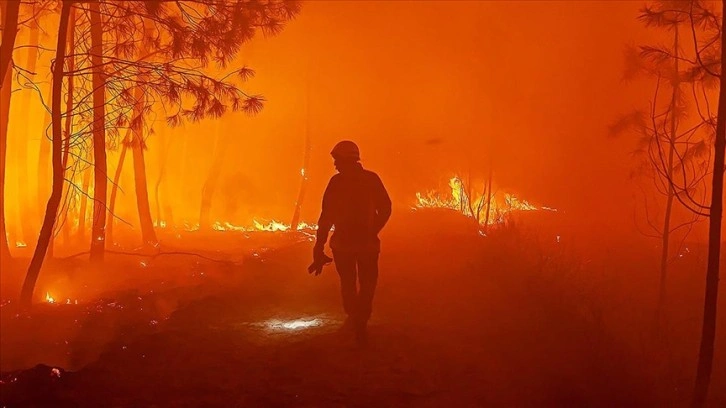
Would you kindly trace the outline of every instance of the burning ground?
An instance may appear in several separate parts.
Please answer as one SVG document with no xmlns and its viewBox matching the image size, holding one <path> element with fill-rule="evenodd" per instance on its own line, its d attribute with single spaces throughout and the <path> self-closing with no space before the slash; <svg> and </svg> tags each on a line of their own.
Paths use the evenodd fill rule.
<svg viewBox="0 0 726 408">
<path fill-rule="evenodd" d="M 688 272 L 703 261 L 703 248 L 693 247 L 674 265 L 671 313 L 674 323 L 660 340 L 649 336 L 654 294 L 641 290 L 656 285 L 635 272 L 652 264 L 652 250 L 641 240 L 629 242 L 595 241 L 560 214 L 529 211 L 482 236 L 473 220 L 448 209 L 426 209 L 397 213 L 383 236 L 384 248 L 369 349 L 357 349 L 350 334 L 337 331 L 343 317 L 340 310 L 337 275 L 330 267 L 317 279 L 303 272 L 312 251 L 308 235 L 291 232 L 244 232 L 186 233 L 180 253 L 153 257 L 111 255 L 102 280 L 95 281 L 84 260 L 58 260 L 39 285 L 55 299 L 27 314 L 19 313 L 13 301 L 2 302 L 2 404 L 9 406 L 601 406 L 657 406 L 688 401 L 699 312 L 695 301 L 702 288 L 689 282 Z M 720 367 L 714 377 L 713 407 L 726 402 L 726 373 Z M 63 283 L 74 279 L 83 283 L 85 295 L 61 290 Z M 186 254 L 194 245 L 203 257 Z M 204 251 L 214 241 L 220 250 Z M 726 359 L 722 348 L 716 361 Z"/>
</svg>

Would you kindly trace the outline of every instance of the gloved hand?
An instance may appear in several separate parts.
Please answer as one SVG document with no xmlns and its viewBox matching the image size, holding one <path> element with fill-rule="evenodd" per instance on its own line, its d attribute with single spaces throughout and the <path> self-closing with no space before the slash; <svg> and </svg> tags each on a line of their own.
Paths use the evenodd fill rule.
<svg viewBox="0 0 726 408">
<path fill-rule="evenodd" d="M 323 248 L 316 245 L 313 252 L 313 261 L 308 268 L 308 272 L 313 275 L 317 276 L 321 274 L 324 266 L 332 262 L 334 260 L 326 255 L 325 254 Z"/>
</svg>

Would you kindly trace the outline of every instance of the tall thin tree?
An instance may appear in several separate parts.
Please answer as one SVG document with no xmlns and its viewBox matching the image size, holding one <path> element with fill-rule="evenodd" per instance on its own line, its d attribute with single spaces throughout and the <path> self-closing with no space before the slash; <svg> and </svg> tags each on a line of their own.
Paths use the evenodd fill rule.
<svg viewBox="0 0 726 408">
<path fill-rule="evenodd" d="M 93 101 L 93 120 L 92 124 L 94 168 L 94 200 L 90 256 L 90 261 L 100 261 L 104 259 L 105 241 L 107 186 L 106 141 L 105 122 L 106 118 L 105 107 L 105 95 L 106 89 L 103 71 L 103 25 L 99 2 L 90 2 L 91 62 L 95 68 L 92 73 Z"/>
<path fill-rule="evenodd" d="M 61 105 L 62 88 L 65 68 L 66 44 L 68 32 L 70 11 L 73 2 L 69 0 L 62 0 L 59 23 L 57 44 L 55 57 L 52 68 L 52 95 L 51 104 L 53 133 L 52 144 L 52 152 L 53 174 L 52 191 L 48 201 L 37 244 L 22 287 L 20 300 L 23 307 L 29 307 L 32 302 L 32 298 L 36 282 L 38 277 L 52 236 L 63 189 L 62 145 L 63 145 Z"/>
<path fill-rule="evenodd" d="M 660 241 L 658 297 L 654 322 L 657 333 L 664 329 L 669 265 L 672 261 L 672 242 L 678 230 L 685 230 L 680 237 L 685 238 L 693 224 L 701 216 L 703 207 L 694 197 L 697 192 L 705 192 L 705 157 L 707 153 L 705 141 L 711 133 L 711 127 L 689 111 L 697 110 L 698 101 L 682 89 L 691 86 L 695 92 L 703 86 L 696 77 L 689 74 L 689 68 L 681 69 L 681 60 L 689 61 L 689 55 L 683 53 L 681 33 L 688 26 L 690 5 L 688 1 L 656 1 L 642 9 L 638 18 L 647 27 L 653 27 L 666 30 L 672 39 L 672 46 L 666 47 L 649 45 L 641 46 L 639 50 L 628 48 L 625 78 L 629 79 L 642 72 L 654 81 L 654 92 L 649 115 L 641 111 L 632 112 L 622 117 L 610 126 L 610 133 L 614 136 L 626 130 L 633 130 L 638 139 L 635 155 L 640 159 L 637 170 L 633 174 L 635 180 L 646 180 L 650 185 L 645 193 L 646 221 L 650 230 L 643 233 Z M 657 207 L 660 211 L 653 211 L 653 200 L 647 200 L 651 186 L 663 198 Z M 682 215 L 681 208 L 689 210 L 690 214 Z"/>
<path fill-rule="evenodd" d="M 306 111 L 305 134 L 304 154 L 301 172 L 301 183 L 292 218 L 290 227 L 293 230 L 297 229 L 300 222 L 300 216 L 302 207 L 308 186 L 308 181 L 309 163 L 312 149 L 310 129 L 311 128 L 310 105 L 310 91 L 309 80 L 308 82 L 306 92 Z"/>
<path fill-rule="evenodd" d="M 17 34 L 20 1 L 0 1 L 0 11 L 2 15 L 2 41 L 0 45 L 0 262 L 9 262 L 11 258 L 6 231 L 5 204 L 5 184 L 7 149 L 7 136 L 9 117 L 9 110 L 11 98 L 11 68 L 13 51 Z"/>
<path fill-rule="evenodd" d="M 720 35 L 720 50 L 719 95 L 713 156 L 713 168 L 711 184 L 711 199 L 709 209 L 709 223 L 708 252 L 702 329 L 693 402 L 693 406 L 698 408 L 706 406 L 713 365 L 716 335 L 721 243 L 721 236 L 723 209 L 723 195 L 726 148 L 726 80 L 726 37 L 726 30 L 724 26 L 724 19 L 726 15 L 726 1 L 722 1 L 721 6 L 721 15 L 716 17 L 718 30 Z M 691 17 L 693 23 L 693 8 L 691 8 Z"/>
</svg>

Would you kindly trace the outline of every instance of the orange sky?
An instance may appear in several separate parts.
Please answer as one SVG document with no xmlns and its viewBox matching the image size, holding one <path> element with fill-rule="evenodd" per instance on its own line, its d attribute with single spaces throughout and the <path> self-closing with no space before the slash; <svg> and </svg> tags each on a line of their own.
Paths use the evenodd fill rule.
<svg viewBox="0 0 726 408">
<path fill-rule="evenodd" d="M 310 129 L 315 145 L 311 173 L 313 184 L 306 214 L 314 218 L 322 188 L 333 170 L 327 152 L 338 139 L 350 138 L 360 143 L 366 165 L 380 172 L 395 199 L 411 200 L 415 191 L 431 187 L 457 170 L 486 174 L 491 150 L 497 185 L 535 202 L 576 211 L 595 203 L 615 216 L 632 213 L 632 208 L 616 208 L 608 202 L 615 200 L 629 207 L 630 191 L 623 187 L 630 169 L 631 141 L 607 139 L 607 125 L 619 115 L 648 102 L 648 85 L 622 82 L 624 46 L 643 42 L 648 34 L 636 20 L 640 2 L 459 2 L 307 1 L 300 17 L 275 38 L 260 40 L 248 47 L 243 59 L 259 73 L 248 87 L 267 96 L 266 111 L 255 119 L 239 119 L 238 159 L 227 164 L 261 182 L 267 179 L 262 173 L 275 175 L 276 199 L 294 201 L 298 181 L 295 176 L 301 163 L 306 114 L 306 88 L 310 89 Z"/>
<path fill-rule="evenodd" d="M 625 46 L 652 43 L 654 34 L 636 21 L 641 2 L 623 1 L 500 2 L 454 1 L 307 1 L 300 16 L 275 37 L 258 39 L 244 47 L 238 62 L 252 67 L 258 74 L 244 88 L 268 99 L 263 113 L 251 119 L 238 112 L 215 124 L 208 121 L 165 132 L 172 140 L 170 157 L 178 158 L 186 148 L 186 159 L 169 161 L 166 186 L 174 197 L 175 217 L 197 223 L 202 186 L 211 165 L 215 129 L 233 136 L 211 217 L 248 224 L 254 216 L 289 221 L 299 186 L 305 133 L 308 128 L 314 143 L 310 168 L 311 185 L 303 209 L 303 220 L 316 221 L 322 192 L 333 171 L 329 150 L 339 139 L 354 139 L 361 147 L 364 165 L 380 173 L 398 207 L 414 205 L 415 192 L 443 186 L 456 173 L 484 178 L 492 161 L 496 186 L 533 203 L 557 208 L 576 215 L 586 226 L 591 221 L 631 228 L 634 204 L 633 188 L 628 177 L 634 163 L 629 155 L 635 145 L 634 139 L 608 139 L 607 128 L 619 115 L 648 105 L 653 83 L 623 81 Z M 135 223 L 136 213 L 130 164 L 120 182 L 119 214 Z M 152 211 L 155 215 L 154 187 L 159 173 L 160 139 L 156 134 L 148 139 L 147 164 Z M 37 137 L 32 138 L 28 153 L 31 163 L 36 163 Z M 109 151 L 109 171 L 114 172 L 119 152 Z M 7 168 L 12 178 L 14 162 Z"/>
</svg>

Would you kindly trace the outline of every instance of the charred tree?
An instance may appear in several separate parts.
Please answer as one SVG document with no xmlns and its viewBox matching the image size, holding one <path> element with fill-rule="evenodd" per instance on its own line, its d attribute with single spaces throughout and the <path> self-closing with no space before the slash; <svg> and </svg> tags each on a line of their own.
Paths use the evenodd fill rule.
<svg viewBox="0 0 726 408">
<path fill-rule="evenodd" d="M 98 2 L 90 2 L 91 62 L 94 67 L 92 74 L 93 100 L 93 120 L 92 124 L 94 169 L 94 199 L 90 257 L 90 261 L 102 261 L 104 257 L 105 241 L 107 186 L 106 136 L 105 127 L 105 93 L 106 87 L 103 75 L 103 25 Z"/>
<path fill-rule="evenodd" d="M 667 180 L 672 180 L 674 175 L 674 157 L 676 153 L 676 148 L 678 125 L 678 113 L 679 109 L 678 105 L 680 89 L 679 72 L 679 37 L 678 24 L 673 24 L 674 36 L 673 57 L 673 73 L 671 81 L 671 86 L 672 92 L 670 106 L 670 113 L 669 118 L 670 132 L 667 136 L 668 141 L 666 149 L 668 153 L 664 170 L 665 171 Z M 675 190 L 672 183 L 667 183 L 666 191 L 665 195 L 666 201 L 661 241 L 661 253 L 659 287 L 659 293 L 656 314 L 657 312 L 656 323 L 660 328 L 666 300 L 667 277 L 669 258 L 669 249 L 672 230 L 671 221 L 675 196 Z"/>
<path fill-rule="evenodd" d="M 665 122 L 656 120 L 664 115 L 655 113 L 655 101 L 652 108 L 650 127 L 645 129 L 654 142 L 647 143 L 650 164 L 676 200 L 695 216 L 703 216 L 709 219 L 708 257 L 706 272 L 706 284 L 701 339 L 692 405 L 699 408 L 706 405 L 713 364 L 716 326 L 723 198 L 724 158 L 726 147 L 726 83 L 720 79 L 726 74 L 723 64 L 726 59 L 726 32 L 723 25 L 726 2 L 722 2 L 720 15 L 710 10 L 711 5 L 697 0 L 685 2 L 657 2 L 643 10 L 641 18 L 647 25 L 672 27 L 686 22 L 690 23 L 691 44 L 694 48 L 692 56 L 681 56 L 681 49 L 670 50 L 660 47 L 641 47 L 640 55 L 645 57 L 652 65 L 649 71 L 657 76 L 659 85 L 661 78 L 672 78 L 676 85 L 689 82 L 694 88 L 692 100 L 700 117 L 700 122 L 687 132 L 678 132 L 671 129 L 670 134 L 659 129 L 666 129 Z M 688 168 L 708 169 L 711 156 L 713 158 L 710 185 L 711 193 L 710 204 L 706 205 L 694 195 L 694 191 L 706 182 L 709 172 L 705 171 L 688 173 Z M 707 89 L 717 83 L 719 95 L 717 114 L 712 116 L 708 102 Z M 683 108 L 675 109 L 674 96 L 669 107 L 668 115 L 683 117 Z M 701 128 L 706 129 L 705 136 L 698 140 L 692 140 L 692 135 Z M 702 160 L 702 166 L 690 166 L 695 159 L 706 156 L 709 162 Z M 678 62 L 688 67 L 682 71 L 677 70 Z M 654 100 L 657 101 L 658 89 L 657 85 Z M 700 102 L 699 94 L 703 95 L 704 102 Z M 673 167 L 672 173 L 669 168 L 670 163 Z"/>
<path fill-rule="evenodd" d="M 43 205 L 47 197 L 50 193 L 50 181 L 52 177 L 50 166 L 50 152 L 52 143 L 48 133 L 49 129 L 52 133 L 51 126 L 51 114 L 49 109 L 46 109 L 45 112 L 43 124 L 43 128 L 40 138 L 38 160 L 38 175 L 37 198 L 39 204 L 38 208 L 42 208 Z M 52 87 L 46 100 L 51 100 L 52 96 Z"/>
<path fill-rule="evenodd" d="M 33 238 L 33 231 L 37 230 L 37 226 L 35 222 L 36 216 L 36 212 L 31 204 L 29 183 L 28 142 L 29 136 L 26 126 L 16 139 L 14 153 L 17 172 L 16 179 L 18 212 L 19 218 L 17 222 L 23 241 L 28 245 Z M 31 72 L 35 72 L 38 58 L 39 28 L 36 21 L 32 21 L 30 27 L 30 35 L 26 66 L 24 68 Z M 31 123 L 30 111 L 34 90 L 27 89 L 23 92 L 21 105 L 23 108 L 23 123 Z"/>
<path fill-rule="evenodd" d="M 9 122 L 9 112 L 11 96 L 11 70 L 7 70 L 2 83 L 2 89 L 0 89 L 0 262 L 9 262 L 11 258 L 6 230 L 5 211 L 5 180 L 7 141 L 7 134 Z"/>
<path fill-rule="evenodd" d="M 75 56 L 71 55 L 67 60 L 68 69 L 67 80 L 67 89 L 64 124 L 64 134 L 62 152 L 62 163 L 63 175 L 65 178 L 65 173 L 68 167 L 70 152 L 70 142 L 73 131 L 73 98 L 75 85 L 73 72 L 75 71 Z M 67 46 L 67 50 L 75 50 L 75 9 L 71 8 L 70 12 L 68 33 Z M 70 244 L 71 238 L 71 224 L 67 218 L 68 212 L 66 211 L 64 215 L 62 229 L 63 241 L 66 245 Z M 66 190 L 65 197 L 67 201 L 71 191 L 70 184 Z M 49 250 L 52 253 L 54 247 L 52 244 Z M 51 237 L 54 241 L 55 234 Z"/>
<path fill-rule="evenodd" d="M 5 184 L 7 149 L 7 136 L 9 117 L 9 110 L 11 97 L 12 57 L 17 32 L 20 2 L 10 1 L 0 1 L 0 12 L 2 16 L 2 41 L 0 45 L 0 165 L 0 262 L 12 260 L 7 239 L 5 211 Z"/>
<path fill-rule="evenodd" d="M 691 60 L 691 55 L 683 50 L 682 28 L 689 23 L 692 3 L 688 1 L 656 1 L 642 9 L 638 18 L 645 26 L 667 30 L 672 36 L 672 45 L 667 47 L 648 45 L 629 50 L 625 78 L 631 78 L 639 74 L 644 74 L 656 80 L 649 115 L 641 111 L 636 111 L 622 117 L 610 126 L 610 133 L 614 136 L 631 129 L 638 137 L 635 154 L 641 161 L 633 176 L 643 177 L 650 186 L 644 190 L 645 202 L 645 219 L 650 230 L 641 232 L 661 242 L 658 270 L 658 296 L 655 309 L 654 324 L 656 335 L 660 336 L 665 328 L 669 264 L 672 260 L 673 242 L 679 229 L 686 229 L 681 235 L 684 239 L 698 218 L 707 215 L 704 211 L 706 207 L 693 194 L 706 190 L 706 157 L 708 153 L 707 141 L 712 128 L 708 120 L 690 113 L 694 110 L 701 114 L 697 93 L 706 93 L 701 75 L 695 74 L 687 62 Z M 651 191 L 661 196 L 663 201 L 658 200 L 657 212 L 653 211 L 653 201 L 647 200 Z M 694 87 L 693 97 L 680 89 L 685 86 Z M 662 91 L 663 84 L 667 84 L 669 93 Z M 697 33 L 695 27 L 692 31 L 695 40 Z M 685 215 L 680 210 L 687 210 Z"/>
<path fill-rule="evenodd" d="M 140 224 L 141 225 L 143 245 L 154 248 L 158 246 L 158 241 L 153 226 L 148 195 L 148 187 L 144 154 L 144 151 L 146 147 L 144 139 L 143 102 L 145 99 L 144 91 L 139 85 L 135 91 L 135 96 L 138 103 L 134 113 L 134 120 L 138 121 L 132 125 L 132 137 L 131 144 L 133 163 L 135 192 Z"/>
<path fill-rule="evenodd" d="M 157 132 L 159 139 L 160 148 L 159 149 L 159 157 L 160 163 L 159 168 L 159 172 L 155 186 L 155 192 L 156 214 L 157 225 L 161 227 L 163 222 L 167 225 L 173 225 L 172 209 L 166 198 L 164 204 L 161 203 L 161 185 L 166 174 L 168 158 L 171 148 L 171 141 L 167 142 L 166 132 Z M 165 187 L 164 190 L 168 190 Z"/>
<path fill-rule="evenodd" d="M 486 205 L 484 226 L 485 232 L 487 232 L 490 221 L 493 188 L 492 184 L 493 180 L 493 167 L 490 160 L 489 176 L 488 174 L 487 188 Z"/>
<path fill-rule="evenodd" d="M 310 125 L 310 106 L 309 87 L 308 90 L 306 105 L 307 112 L 305 134 L 305 140 L 303 164 L 301 171 L 301 183 L 290 226 L 291 230 L 296 230 L 300 222 L 300 215 L 303 202 L 306 194 L 308 183 L 308 176 L 307 169 L 309 168 L 309 164 L 312 148 L 311 144 Z"/>
<path fill-rule="evenodd" d="M 6 73 L 11 70 L 11 66 L 12 56 L 18 29 L 19 11 L 20 1 L 0 1 L 0 11 L 2 15 L 3 28 L 2 33 L 2 43 L 0 43 L 0 78 L 5 78 Z"/>
<path fill-rule="evenodd" d="M 708 253 L 706 275 L 706 283 L 702 329 L 693 402 L 694 407 L 702 407 L 706 405 L 712 370 L 714 355 L 716 334 L 720 260 L 724 178 L 726 149 L 726 80 L 726 69 L 724 65 L 726 61 L 726 30 L 724 26 L 726 15 L 726 0 L 722 4 L 720 20 L 720 71 L 719 96 L 713 158 L 713 170 L 711 184 L 711 199 L 709 211 L 709 224 Z"/>
<path fill-rule="evenodd" d="M 86 223 L 88 208 L 87 204 L 89 195 L 91 178 L 91 168 L 87 168 L 83 170 L 82 182 L 80 194 L 80 201 L 78 219 L 78 225 L 76 233 L 76 238 L 78 242 L 85 242 L 86 236 Z"/>
<path fill-rule="evenodd" d="M 64 179 L 64 170 L 62 166 L 62 149 L 63 139 L 61 125 L 61 102 L 62 84 L 64 76 L 64 65 L 66 53 L 66 42 L 69 24 L 69 18 L 72 2 L 67 0 L 63 0 L 61 7 L 56 52 L 52 70 L 52 95 L 51 106 L 53 122 L 52 159 L 53 174 L 52 191 L 48 201 L 37 244 L 22 287 L 20 301 L 25 308 L 30 307 L 36 282 L 40 272 L 53 232 L 58 210 L 62 195 Z"/>
<path fill-rule="evenodd" d="M 115 243 L 114 239 L 115 209 L 116 198 L 124 163 L 127 150 L 131 142 L 131 131 L 130 128 L 122 141 L 122 146 L 115 172 L 110 194 L 108 219 L 107 238 L 111 245 Z"/>
</svg>

